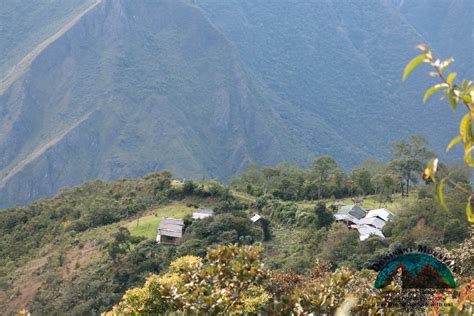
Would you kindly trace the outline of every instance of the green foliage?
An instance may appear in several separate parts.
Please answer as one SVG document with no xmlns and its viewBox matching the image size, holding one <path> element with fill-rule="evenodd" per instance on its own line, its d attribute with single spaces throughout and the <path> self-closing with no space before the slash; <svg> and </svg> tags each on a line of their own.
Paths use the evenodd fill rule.
<svg viewBox="0 0 474 316">
<path fill-rule="evenodd" d="M 199 220 L 194 220 L 186 229 L 185 235 L 183 239 L 184 243 L 194 240 L 199 240 L 204 248 L 211 245 L 224 244 L 232 244 L 236 243 L 241 244 L 251 244 L 257 241 L 261 241 L 263 238 L 261 229 L 250 221 L 247 214 L 242 212 L 233 212 L 235 213 L 221 214 Z"/>
<path fill-rule="evenodd" d="M 282 200 L 291 201 L 309 200 L 334 197 L 339 198 L 346 197 L 356 192 L 362 192 L 371 193 L 373 185 L 368 177 L 369 173 L 364 173 L 360 176 L 365 177 L 356 183 L 345 174 L 344 171 L 337 166 L 337 162 L 332 158 L 328 156 L 315 158 L 312 168 L 304 169 L 292 164 L 287 163 L 281 164 L 273 168 L 268 168 L 262 169 L 254 164 L 249 166 L 248 170 L 238 176 L 233 177 L 230 183 L 230 187 L 235 190 L 258 196 L 271 194 L 274 197 Z"/>
<path fill-rule="evenodd" d="M 351 179 L 354 183 L 357 193 L 362 195 L 371 194 L 374 192 L 373 184 L 371 178 L 371 174 L 369 170 L 365 168 L 355 168 L 354 170 L 353 168 L 351 175 Z"/>
<path fill-rule="evenodd" d="M 319 228 L 326 227 L 330 227 L 335 220 L 333 213 L 328 209 L 327 209 L 325 204 L 324 203 L 320 203 L 315 207 L 315 211 L 317 224 Z"/>
<path fill-rule="evenodd" d="M 430 96 L 439 91 L 443 92 L 441 99 L 447 98 L 452 109 L 456 111 L 458 104 L 463 104 L 468 113 L 464 115 L 459 124 L 459 136 L 455 137 L 448 145 L 446 151 L 448 151 L 458 143 L 463 142 L 464 148 L 464 161 L 469 168 L 474 168 L 472 153 L 474 141 L 474 136 L 472 120 L 474 113 L 474 87 L 473 82 L 465 79 L 458 84 L 453 81 L 457 75 L 454 71 L 446 77 L 445 72 L 454 59 L 450 58 L 445 60 L 435 59 L 430 48 L 426 44 L 421 44 L 416 47 L 423 53 L 412 60 L 406 67 L 403 77 L 405 79 L 408 74 L 421 62 L 427 63 L 435 70 L 429 74 L 436 78 L 441 82 L 428 89 L 424 94 L 423 102 L 426 102 Z M 438 199 L 441 205 L 446 208 L 446 204 L 444 198 L 443 187 L 446 181 L 456 184 L 447 176 L 439 172 L 436 178 L 437 170 L 435 165 L 431 163 L 425 167 L 425 177 L 435 181 L 439 178 L 437 185 L 437 193 Z M 474 222 L 474 214 L 472 210 L 471 200 L 473 195 L 472 191 L 467 191 L 461 188 L 467 197 L 467 203 L 465 209 L 468 222 Z"/>
<path fill-rule="evenodd" d="M 353 256 L 358 245 L 359 239 L 359 234 L 356 230 L 351 230 L 341 223 L 337 223 L 331 227 L 325 240 L 321 246 L 321 257 L 336 266 L 348 260 Z"/>
<path fill-rule="evenodd" d="M 393 157 L 390 163 L 402 178 L 404 182 L 405 191 L 401 190 L 407 197 L 409 194 L 410 181 L 416 183 L 419 177 L 427 160 L 435 155 L 427 148 L 427 143 L 424 137 L 420 135 L 412 135 L 409 140 L 403 140 L 399 142 L 392 143 L 393 151 Z"/>
<path fill-rule="evenodd" d="M 152 314 L 172 312 L 225 313 L 253 313 L 260 309 L 272 297 L 262 286 L 267 278 L 267 273 L 264 269 L 260 257 L 262 247 L 238 247 L 234 245 L 229 246 L 220 246 L 209 250 L 204 262 L 201 258 L 190 256 L 180 257 L 171 263 L 169 272 L 161 276 L 153 275 L 148 278 L 143 288 L 138 288 L 127 291 L 122 300 L 112 311 L 103 315 L 110 315 L 121 314 L 125 315 L 146 314 Z"/>
<path fill-rule="evenodd" d="M 416 243 L 425 244 L 433 247 L 443 245 L 453 245 L 462 241 L 469 235 L 469 225 L 464 219 L 465 214 L 464 210 L 465 204 L 463 194 L 455 191 L 452 187 L 446 187 L 450 192 L 446 199 L 446 204 L 449 211 L 439 205 L 434 197 L 436 195 L 434 185 L 430 185 L 431 193 L 425 193 L 425 196 L 429 194 L 430 198 L 425 198 L 414 202 L 399 212 L 392 222 L 385 227 L 384 232 L 391 242 L 395 244 L 412 245 Z"/>
</svg>

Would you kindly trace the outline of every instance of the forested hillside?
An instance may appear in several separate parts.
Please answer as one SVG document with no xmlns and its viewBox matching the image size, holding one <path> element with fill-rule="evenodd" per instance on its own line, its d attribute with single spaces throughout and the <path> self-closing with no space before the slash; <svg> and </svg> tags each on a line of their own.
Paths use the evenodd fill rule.
<svg viewBox="0 0 474 316">
<path fill-rule="evenodd" d="M 447 119 L 452 115 L 448 109 L 430 104 L 430 110 L 418 106 L 419 89 L 429 86 L 427 80 L 415 74 L 410 80 L 410 85 L 401 86 L 400 73 L 416 43 L 427 42 L 442 55 L 456 56 L 456 70 L 468 77 L 472 74 L 472 33 L 457 31 L 471 28 L 472 1 L 394 1 L 220 1 L 208 0 L 148 1 L 104 0 L 95 2 L 89 1 L 47 2 L 32 4 L 28 2 L 8 1 L 0 7 L 2 44 L 0 54 L 0 207 L 28 203 L 38 198 L 52 196 L 62 187 L 97 178 L 108 179 L 135 177 L 166 168 L 184 176 L 198 178 L 206 176 L 227 180 L 253 162 L 269 165 L 285 160 L 307 166 L 311 156 L 326 154 L 334 155 L 346 170 L 367 158 L 385 158 L 388 142 L 418 131 L 426 133 L 434 149 L 440 152 L 458 128 Z M 12 77 L 11 72 L 21 59 L 33 51 L 30 62 Z M 43 47 L 38 45 L 52 38 L 51 43 Z"/>
<path fill-rule="evenodd" d="M 331 157 L 321 157 L 314 160 L 311 168 L 303 169 L 287 163 L 269 168 L 252 167 L 226 187 L 215 181 L 200 183 L 189 181 L 182 183 L 166 171 L 134 180 L 121 180 L 113 182 L 94 181 L 64 190 L 52 200 L 40 200 L 28 206 L 0 210 L 0 310 L 10 316 L 24 307 L 35 315 L 69 314 L 76 315 L 90 315 L 109 310 L 118 303 L 127 290 L 138 287 L 124 296 L 125 303 L 115 308 L 122 313 L 145 312 L 183 311 L 192 306 L 199 311 L 223 312 L 230 297 L 223 292 L 212 294 L 214 290 L 206 288 L 188 294 L 189 287 L 181 287 L 188 275 L 198 279 L 208 274 L 201 286 L 210 286 L 217 281 L 225 288 L 236 283 L 227 283 L 227 273 L 243 273 L 242 294 L 245 299 L 236 301 L 232 311 L 255 311 L 281 313 L 323 310 L 331 313 L 351 293 L 360 293 L 356 310 L 377 312 L 385 308 L 376 303 L 389 298 L 398 305 L 404 298 L 396 286 L 378 292 L 373 289 L 375 273 L 365 269 L 391 250 L 420 243 L 438 249 L 457 262 L 456 279 L 462 287 L 472 274 L 469 233 L 469 226 L 465 220 L 465 197 L 450 186 L 446 187 L 448 211 L 437 204 L 434 184 L 419 186 L 411 190 L 409 197 L 401 197 L 401 187 L 395 182 L 387 187 L 380 179 L 394 174 L 387 173 L 389 166 L 381 162 L 365 164 L 346 175 Z M 348 229 L 346 225 L 333 222 L 338 203 L 353 204 L 352 198 L 362 196 L 361 206 L 370 209 L 384 206 L 396 214 L 384 230 L 385 239 L 375 236 L 360 242 L 358 231 Z M 177 245 L 158 244 L 155 239 L 161 217 L 184 218 L 184 235 Z M 446 165 L 450 177 L 463 187 L 470 189 L 468 174 L 463 167 Z M 213 208 L 214 216 L 203 219 L 194 219 L 189 215 L 200 207 Z M 173 299 L 166 298 L 168 286 L 170 291 L 175 287 L 184 294 Z M 329 171 L 321 183 L 320 167 L 332 160 Z M 249 220 L 255 214 L 260 214 L 266 220 L 261 224 Z M 147 291 L 153 291 L 154 284 L 164 291 L 147 296 Z M 337 303 L 332 305 L 321 299 L 320 294 Z M 161 274 L 150 277 L 144 289 L 140 290 L 150 273 Z M 221 295 L 223 300 L 205 309 Z M 201 262 L 209 267 L 200 270 Z"/>
</svg>

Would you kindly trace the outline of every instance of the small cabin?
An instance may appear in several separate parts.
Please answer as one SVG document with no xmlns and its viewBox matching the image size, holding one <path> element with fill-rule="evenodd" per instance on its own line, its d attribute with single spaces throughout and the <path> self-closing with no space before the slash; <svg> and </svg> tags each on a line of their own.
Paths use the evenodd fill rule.
<svg viewBox="0 0 474 316">
<path fill-rule="evenodd" d="M 209 217 L 211 217 L 214 215 L 214 211 L 212 209 L 206 208 L 199 208 L 192 214 L 192 218 L 195 219 L 201 219 Z"/>
<path fill-rule="evenodd" d="M 162 218 L 159 225 L 158 230 L 156 241 L 162 244 L 178 244 L 183 234 L 184 222 L 182 219 L 168 218 Z"/>
<path fill-rule="evenodd" d="M 263 220 L 263 216 L 262 218 L 259 214 L 256 214 L 249 219 L 254 223 L 255 223 L 259 222 Z"/>
</svg>

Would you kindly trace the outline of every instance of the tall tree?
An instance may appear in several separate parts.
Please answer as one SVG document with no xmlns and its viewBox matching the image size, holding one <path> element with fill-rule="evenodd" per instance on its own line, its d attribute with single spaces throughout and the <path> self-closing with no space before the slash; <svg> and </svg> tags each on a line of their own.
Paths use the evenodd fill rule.
<svg viewBox="0 0 474 316">
<path fill-rule="evenodd" d="M 369 170 L 365 168 L 361 167 L 359 168 L 355 168 L 352 170 L 351 177 L 355 185 L 355 188 L 358 193 L 367 194 L 369 194 L 373 192 L 373 185 L 371 181 L 371 175 Z"/>
<path fill-rule="evenodd" d="M 418 178 L 417 176 L 422 173 L 427 160 L 435 155 L 427 148 L 427 143 L 425 139 L 422 135 L 415 134 L 406 140 L 402 140 L 399 142 L 395 142 L 391 144 L 393 149 L 393 157 L 391 160 L 391 165 L 396 172 L 400 174 L 404 188 L 402 188 L 402 196 L 409 196 L 410 182 L 416 183 Z"/>
<path fill-rule="evenodd" d="M 318 199 L 321 199 L 321 194 L 322 188 L 328 180 L 331 175 L 337 170 L 338 170 L 338 166 L 336 161 L 333 157 L 329 156 L 321 156 L 314 159 L 311 170 L 313 174 L 317 181 L 316 181 L 318 193 Z"/>
</svg>

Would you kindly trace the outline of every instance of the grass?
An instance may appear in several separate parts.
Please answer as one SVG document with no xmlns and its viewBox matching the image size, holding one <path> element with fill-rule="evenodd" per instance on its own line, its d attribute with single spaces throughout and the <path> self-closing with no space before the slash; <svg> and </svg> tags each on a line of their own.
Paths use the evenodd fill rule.
<svg viewBox="0 0 474 316">
<path fill-rule="evenodd" d="M 182 218 L 186 215 L 190 214 L 196 209 L 192 207 L 189 207 L 182 203 L 178 202 L 159 207 L 154 209 L 147 215 L 143 216 L 138 219 L 134 220 L 126 225 L 130 232 L 134 236 L 142 236 L 154 240 L 156 237 L 157 231 L 161 218 L 165 217 Z"/>
<path fill-rule="evenodd" d="M 231 194 L 238 199 L 245 202 L 250 203 L 255 202 L 256 198 L 253 196 L 244 192 L 237 191 L 235 190 L 231 190 Z"/>
<path fill-rule="evenodd" d="M 411 191 L 409 197 L 410 198 L 402 198 L 400 194 L 395 194 L 392 196 L 393 202 L 381 204 L 377 201 L 377 197 L 374 195 L 365 196 L 364 201 L 357 204 L 366 209 L 385 208 L 395 213 L 404 208 L 408 204 L 416 200 L 417 198 L 417 191 Z M 312 208 L 316 205 L 318 201 L 301 201 L 296 203 L 301 207 L 308 208 Z M 340 202 L 345 205 L 355 204 L 351 198 L 345 198 L 343 199 L 339 199 L 336 201 Z M 328 206 L 336 202 L 334 199 L 325 200 Z"/>
</svg>

